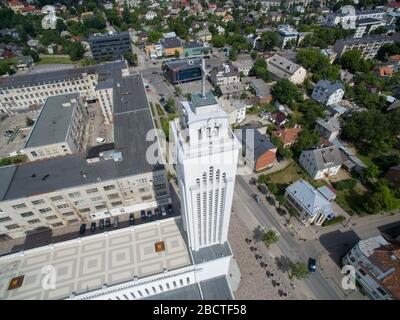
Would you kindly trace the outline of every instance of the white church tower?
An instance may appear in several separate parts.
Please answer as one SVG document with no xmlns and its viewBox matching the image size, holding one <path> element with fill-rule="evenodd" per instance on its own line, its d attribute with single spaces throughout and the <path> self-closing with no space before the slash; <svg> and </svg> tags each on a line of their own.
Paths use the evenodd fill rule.
<svg viewBox="0 0 400 320">
<path fill-rule="evenodd" d="M 206 93 L 204 87 L 204 60 L 203 63 L 203 84 L 202 93 L 193 95 L 191 101 L 181 101 L 182 111 L 182 117 L 171 124 L 176 146 L 175 155 L 177 174 L 180 192 L 182 217 L 185 229 L 188 235 L 189 245 L 193 251 L 219 244 L 224 244 L 227 240 L 239 150 L 241 146 L 229 126 L 228 116 L 218 103 L 211 92 Z"/>
</svg>

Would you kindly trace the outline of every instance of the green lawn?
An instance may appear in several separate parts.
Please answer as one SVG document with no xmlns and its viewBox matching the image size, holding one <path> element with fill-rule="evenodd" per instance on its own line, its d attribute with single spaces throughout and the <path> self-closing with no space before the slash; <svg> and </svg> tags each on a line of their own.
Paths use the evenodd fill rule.
<svg viewBox="0 0 400 320">
<path fill-rule="evenodd" d="M 354 189 L 337 190 L 337 195 L 335 200 L 337 204 L 341 206 L 345 211 L 352 215 L 354 214 L 361 215 L 361 216 L 367 214 L 362 208 L 363 203 L 364 199 L 363 196 L 365 192 L 358 183 Z"/>
<path fill-rule="evenodd" d="M 165 115 L 165 111 L 163 110 L 159 104 L 156 104 L 157 111 L 159 116 L 163 116 Z"/>
<path fill-rule="evenodd" d="M 292 163 L 282 170 L 277 172 L 272 173 L 268 175 L 270 183 L 274 183 L 282 193 L 287 186 L 300 179 L 303 179 L 307 181 L 315 187 L 319 187 L 326 184 L 324 180 L 315 180 L 311 179 L 305 171 L 293 160 Z"/>
<path fill-rule="evenodd" d="M 57 56 L 41 56 L 39 61 L 38 64 L 77 64 L 77 62 L 72 61 L 69 57 Z"/>
</svg>

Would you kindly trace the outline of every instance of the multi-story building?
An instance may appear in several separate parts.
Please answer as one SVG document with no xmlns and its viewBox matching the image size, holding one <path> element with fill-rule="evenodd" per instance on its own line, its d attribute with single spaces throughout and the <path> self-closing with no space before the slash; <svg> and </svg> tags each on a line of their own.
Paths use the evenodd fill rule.
<svg viewBox="0 0 400 320">
<path fill-rule="evenodd" d="M 132 50 L 129 32 L 121 32 L 115 33 L 111 32 L 106 34 L 97 34 L 90 36 L 88 40 L 93 57 L 97 62 L 104 60 L 119 60 L 123 58 L 124 53 L 132 52 Z"/>
<path fill-rule="evenodd" d="M 48 97 L 37 119 L 25 144 L 23 151 L 31 161 L 71 154 L 83 151 L 84 145 L 85 130 L 87 119 L 87 112 L 84 108 L 78 93 L 74 93 Z"/>
<path fill-rule="evenodd" d="M 273 56 L 267 59 L 267 69 L 275 79 L 279 80 L 284 79 L 289 79 L 292 83 L 296 84 L 300 84 L 304 82 L 307 72 L 304 68 L 297 64 L 296 64 L 285 58 L 276 54 L 273 55 Z"/>
<path fill-rule="evenodd" d="M 127 215 L 131 213 L 140 218 L 139 210 L 151 210 L 156 207 L 171 203 L 167 178 L 163 166 L 146 158 L 147 149 L 159 141 L 146 141 L 146 134 L 154 127 L 143 82 L 141 75 L 116 78 L 117 83 L 114 94 L 114 147 L 105 155 L 94 158 L 93 152 L 81 153 L 23 164 L 17 166 L 13 165 L 0 168 L 0 234 L 15 238 L 21 237 L 25 234 L 40 227 L 56 228 L 81 221 L 96 222 L 100 219 L 112 219 L 116 217 L 127 220 Z"/>
<path fill-rule="evenodd" d="M 359 50 L 362 54 L 363 59 L 371 59 L 375 57 L 381 47 L 385 44 L 389 44 L 394 42 L 392 38 L 387 36 L 367 36 L 369 37 L 355 38 L 343 39 L 335 41 L 334 49 L 337 53 L 339 58 L 347 51 L 354 50 Z"/>
<path fill-rule="evenodd" d="M 246 117 L 246 110 L 247 108 L 245 104 L 239 100 L 229 99 L 230 100 L 222 99 L 219 102 L 224 111 L 226 112 L 229 118 L 229 124 L 232 125 L 240 123 L 244 121 Z"/>
<path fill-rule="evenodd" d="M 340 103 L 344 95 L 344 89 L 343 85 L 339 82 L 331 82 L 328 80 L 321 80 L 316 83 L 312 93 L 312 98 L 325 106 L 327 106 Z"/>
<path fill-rule="evenodd" d="M 248 76 L 250 71 L 252 68 L 254 63 L 252 59 L 240 59 L 240 58 L 235 61 L 232 62 L 233 66 L 237 68 L 239 73 L 242 73 L 244 77 L 245 76 Z"/>
<path fill-rule="evenodd" d="M 399 280 L 400 274 L 400 247 L 399 243 L 387 241 L 383 236 L 379 235 L 371 238 L 361 240 L 344 256 L 342 261 L 343 265 L 353 266 L 355 273 L 355 279 L 358 283 L 371 299 L 378 300 L 400 300 L 400 294 Z"/>
<path fill-rule="evenodd" d="M 202 41 L 198 40 L 195 40 L 191 41 L 186 41 L 183 46 L 184 49 L 183 54 L 186 57 L 198 56 L 202 56 L 203 54 L 211 52 L 211 47 L 207 46 Z"/>
<path fill-rule="evenodd" d="M 163 50 L 164 56 L 168 57 L 175 56 L 176 52 L 178 52 L 180 56 L 182 55 L 184 50 L 182 40 L 175 36 L 168 36 L 160 40 L 160 45 L 162 46 Z"/>
<path fill-rule="evenodd" d="M 107 124 L 113 122 L 113 116 L 112 118 L 113 110 L 113 89 L 115 84 L 112 78 L 106 76 L 100 75 L 97 84 L 95 88 L 95 93 L 97 98 L 104 117 L 104 123 Z"/>
<path fill-rule="evenodd" d="M 309 176 L 315 180 L 333 176 L 337 174 L 343 162 L 341 156 L 340 150 L 335 146 L 331 146 L 323 148 L 308 150 L 303 150 L 300 156 L 299 161 L 301 165 L 309 175 Z"/>
<path fill-rule="evenodd" d="M 176 84 L 181 83 L 198 80 L 202 79 L 202 70 L 201 68 L 202 62 L 201 58 L 192 58 L 188 59 L 173 61 L 168 61 L 164 63 L 165 70 L 165 74 L 167 78 L 172 84 Z"/>
<path fill-rule="evenodd" d="M 326 25 L 331 26 L 335 26 L 340 25 L 347 29 L 357 29 L 357 22 L 361 20 L 370 19 L 379 20 L 383 21 L 385 15 L 385 11 L 380 9 L 372 10 L 356 10 L 352 11 L 347 7 L 343 7 L 341 12 L 327 15 L 325 22 Z"/>
<path fill-rule="evenodd" d="M 287 187 L 285 191 L 285 196 L 288 200 L 288 205 L 296 209 L 298 213 L 297 217 L 301 223 L 305 226 L 312 224 L 318 225 L 322 225 L 325 220 L 334 216 L 332 206 L 328 199 L 325 198 L 321 193 L 305 180 L 300 179 Z"/>
<path fill-rule="evenodd" d="M 289 25 L 279 25 L 277 28 L 278 34 L 278 38 L 280 42 L 281 48 L 285 48 L 289 42 L 293 44 L 293 46 L 296 46 L 298 42 L 299 38 L 299 32 L 291 26 Z"/>
<path fill-rule="evenodd" d="M 360 38 L 364 36 L 364 35 L 368 35 L 376 29 L 381 26 L 385 26 L 386 24 L 385 20 L 382 19 L 382 20 L 370 18 L 366 18 L 362 19 L 356 20 L 356 29 L 354 34 L 354 38 Z"/>
<path fill-rule="evenodd" d="M 329 140 L 330 141 L 334 141 L 332 140 L 336 139 L 340 132 L 341 126 L 340 128 L 340 123 L 338 119 L 334 117 L 329 117 L 331 118 L 319 118 L 316 120 L 316 124 L 315 129 L 321 136 Z"/>
<path fill-rule="evenodd" d="M 47 97 L 54 95 L 77 92 L 88 100 L 97 100 L 96 87 L 99 81 L 99 76 L 102 75 L 108 77 L 120 72 L 127 67 L 123 61 L 118 61 L 99 65 L 46 72 L 47 73 L 34 73 L 9 77 L 0 79 L 0 112 L 11 114 L 15 112 L 28 110 L 31 107 L 43 105 Z M 112 115 L 104 114 L 105 118 L 112 118 Z M 101 110 L 108 110 L 105 106 Z"/>
<path fill-rule="evenodd" d="M 238 156 L 240 145 L 230 128 L 227 114 L 219 105 L 210 91 L 206 95 L 203 83 L 202 94 L 193 95 L 191 102 L 182 101 L 183 116 L 172 123 L 172 129 L 176 146 L 175 156 L 177 164 L 177 173 L 179 185 L 181 204 L 181 209 L 184 226 L 189 238 L 189 246 L 193 251 L 198 253 L 227 245 L 227 237 L 230 218 Z"/>
<path fill-rule="evenodd" d="M 213 68 L 210 73 L 210 79 L 211 83 L 215 86 L 224 86 L 232 84 L 239 83 L 240 81 L 240 75 L 238 69 L 234 66 L 233 66 L 231 62 L 226 62 L 221 65 Z"/>
</svg>

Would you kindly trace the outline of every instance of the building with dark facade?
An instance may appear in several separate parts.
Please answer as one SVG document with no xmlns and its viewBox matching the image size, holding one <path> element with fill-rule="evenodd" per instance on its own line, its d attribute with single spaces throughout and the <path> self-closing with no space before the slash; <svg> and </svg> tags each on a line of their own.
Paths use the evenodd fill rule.
<svg viewBox="0 0 400 320">
<path fill-rule="evenodd" d="M 165 63 L 165 74 L 168 80 L 173 84 L 175 84 L 197 80 L 200 80 L 202 77 L 202 69 L 201 71 L 202 62 L 201 58 L 195 58 L 191 59 L 186 59 L 173 61 L 169 61 Z"/>
<path fill-rule="evenodd" d="M 95 35 L 91 36 L 88 41 L 89 41 L 90 46 L 93 57 L 96 61 L 100 61 L 103 59 L 111 60 L 109 58 L 110 56 L 112 60 L 118 60 L 122 58 L 124 53 L 128 52 L 132 52 L 129 33 L 127 32 L 121 32 L 119 33 L 111 33 Z"/>
</svg>

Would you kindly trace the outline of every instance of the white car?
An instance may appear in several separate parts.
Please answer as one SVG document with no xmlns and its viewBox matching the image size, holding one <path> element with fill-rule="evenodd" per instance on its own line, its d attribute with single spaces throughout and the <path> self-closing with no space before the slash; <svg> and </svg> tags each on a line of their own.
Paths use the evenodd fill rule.
<svg viewBox="0 0 400 320">
<path fill-rule="evenodd" d="M 96 140 L 97 143 L 105 144 L 107 141 L 106 139 L 101 137 L 97 137 Z"/>
</svg>

